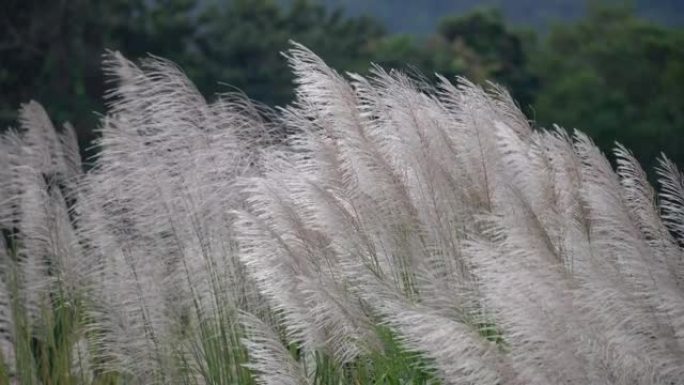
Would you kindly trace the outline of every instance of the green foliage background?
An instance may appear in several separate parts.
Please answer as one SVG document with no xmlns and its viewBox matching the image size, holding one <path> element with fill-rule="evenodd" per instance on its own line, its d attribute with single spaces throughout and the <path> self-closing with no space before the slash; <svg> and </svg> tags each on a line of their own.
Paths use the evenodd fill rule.
<svg viewBox="0 0 684 385">
<path fill-rule="evenodd" d="M 528 116 L 544 127 L 556 123 L 588 132 L 604 148 L 610 148 L 616 139 L 632 149 L 648 169 L 659 152 L 664 151 L 680 165 L 684 165 L 684 28 L 670 26 L 677 22 L 676 14 L 664 17 L 658 9 L 677 12 L 676 2 L 659 1 L 649 12 L 637 1 L 634 6 L 590 6 L 579 20 L 554 23 L 540 30 L 538 16 L 510 14 L 510 2 L 498 5 L 517 22 L 514 28 L 497 8 L 443 16 L 429 33 L 403 34 L 387 32 L 398 29 L 367 16 L 359 16 L 365 9 L 356 2 L 245 0 L 219 1 L 173 0 L 100 0 L 32 1 L 8 0 L 0 4 L 0 126 L 15 125 L 18 105 L 31 99 L 40 101 L 56 121 L 71 121 L 76 127 L 84 152 L 93 138 L 107 85 L 101 70 L 101 56 L 105 49 L 121 50 L 127 57 L 140 57 L 149 53 L 171 59 L 180 65 L 208 98 L 218 93 L 240 90 L 252 98 L 271 106 L 287 104 L 292 98 L 291 76 L 279 52 L 287 48 L 290 39 L 303 43 L 321 55 L 333 67 L 355 72 L 367 71 L 369 61 L 427 74 L 440 73 L 450 78 L 461 74 L 476 82 L 492 80 L 507 86 Z M 562 0 L 538 6 L 541 13 L 551 10 L 576 15 Z M 390 12 L 399 15 L 411 10 L 409 6 Z M 341 8 L 332 11 L 330 5 L 351 7 L 348 12 Z M 520 27 L 522 21 L 531 27 Z"/>
</svg>

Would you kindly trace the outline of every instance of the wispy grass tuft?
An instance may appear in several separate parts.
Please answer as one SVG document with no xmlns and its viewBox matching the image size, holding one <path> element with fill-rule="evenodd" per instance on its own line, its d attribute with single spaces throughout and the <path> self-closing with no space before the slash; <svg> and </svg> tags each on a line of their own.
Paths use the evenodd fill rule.
<svg viewBox="0 0 684 385">
<path fill-rule="evenodd" d="M 272 111 L 236 95 L 223 95 L 208 103 L 177 66 L 152 56 L 135 64 L 116 52 L 106 54 L 104 66 L 111 84 L 94 166 L 84 173 L 73 126 L 55 128 L 42 107 L 34 101 L 22 106 L 20 127 L 0 137 L 0 384 L 42 385 L 101 384 L 295 384 L 300 385 L 355 384 L 681 384 L 684 375 L 684 177 L 664 155 L 658 169 L 660 192 L 650 185 L 646 174 L 629 150 L 618 144 L 614 152 L 616 169 L 586 134 L 533 128 L 504 89 L 491 84 L 484 88 L 461 79 L 433 84 L 374 66 L 368 76 L 337 73 L 307 48 L 295 43 L 285 56 L 295 73 L 298 94 L 294 104 Z"/>
</svg>

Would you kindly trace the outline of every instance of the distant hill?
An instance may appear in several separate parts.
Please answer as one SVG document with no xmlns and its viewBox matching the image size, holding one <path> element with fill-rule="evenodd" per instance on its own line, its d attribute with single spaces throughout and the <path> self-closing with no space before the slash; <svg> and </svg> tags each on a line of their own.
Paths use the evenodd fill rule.
<svg viewBox="0 0 684 385">
<path fill-rule="evenodd" d="M 580 0 L 317 0 L 332 9 L 340 8 L 350 15 L 370 15 L 384 23 L 389 31 L 416 34 L 426 34 L 434 31 L 436 23 L 445 15 L 466 12 L 478 7 L 496 7 L 502 10 L 507 20 L 515 24 L 543 28 L 551 22 L 572 20 L 580 17 L 584 14 L 587 2 Z M 635 5 L 640 16 L 669 25 L 684 25 L 684 0 L 635 0 L 630 3 Z M 625 3 L 622 1 L 611 1 L 615 3 Z M 289 0 L 282 0 L 285 4 Z"/>
</svg>

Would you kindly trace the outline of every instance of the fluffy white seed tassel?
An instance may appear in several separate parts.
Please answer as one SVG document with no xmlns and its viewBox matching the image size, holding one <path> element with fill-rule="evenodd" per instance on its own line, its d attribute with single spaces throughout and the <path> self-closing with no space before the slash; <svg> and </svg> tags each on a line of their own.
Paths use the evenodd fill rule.
<svg viewBox="0 0 684 385">
<path fill-rule="evenodd" d="M 300 363 L 296 361 L 272 328 L 251 314 L 244 313 L 240 314 L 240 323 L 244 328 L 247 336 L 242 340 L 250 356 L 250 363 L 246 366 L 255 372 L 257 382 L 261 385 L 308 385 L 313 384 L 308 379 Z"/>
<path fill-rule="evenodd" d="M 13 374 L 15 364 L 14 339 L 14 322 L 12 308 L 12 299 L 9 285 L 11 277 L 12 262 L 9 259 L 4 238 L 3 236 L 0 240 L 0 360 L 8 367 L 10 376 Z"/>
</svg>

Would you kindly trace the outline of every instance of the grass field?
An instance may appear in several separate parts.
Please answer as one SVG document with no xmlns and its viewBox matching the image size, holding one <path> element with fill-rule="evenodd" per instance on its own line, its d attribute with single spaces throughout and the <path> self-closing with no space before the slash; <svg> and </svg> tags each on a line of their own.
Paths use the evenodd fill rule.
<svg viewBox="0 0 684 385">
<path fill-rule="evenodd" d="M 108 110 L 101 120 L 97 157 L 84 168 L 72 126 L 56 127 L 36 101 L 23 105 L 18 129 L 3 133 L 0 146 L 0 384 L 393 384 L 683 384 L 684 372 L 684 178 L 664 155 L 657 170 L 659 193 L 629 151 L 617 144 L 612 164 L 584 133 L 534 129 L 504 90 L 492 85 L 485 90 L 462 79 L 430 85 L 398 73 L 375 68 L 370 77 L 337 74 L 306 48 L 295 44 L 286 56 L 297 79 L 297 102 L 274 112 L 236 95 L 222 95 L 208 104 L 178 68 L 163 59 L 149 58 L 135 64 L 112 52 L 103 63 L 112 83 Z"/>
</svg>

